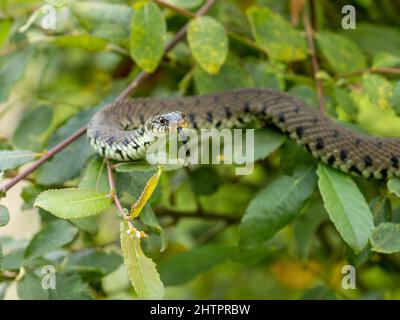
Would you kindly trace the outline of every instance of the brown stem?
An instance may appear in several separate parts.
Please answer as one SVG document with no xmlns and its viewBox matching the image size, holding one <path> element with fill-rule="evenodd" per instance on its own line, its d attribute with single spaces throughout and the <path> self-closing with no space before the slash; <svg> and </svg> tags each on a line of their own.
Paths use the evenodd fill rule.
<svg viewBox="0 0 400 320">
<path fill-rule="evenodd" d="M 23 171 L 0 188 L 0 193 L 5 193 L 10 189 L 16 184 L 34 171 L 49 159 L 57 153 L 62 150 L 86 132 L 86 127 L 83 127 L 70 136 L 66 139 L 54 147 L 47 153 L 31 165 L 30 167 Z M 143 71 L 133 80 L 133 82 L 115 99 L 118 101 L 127 98 L 136 88 L 143 80 L 149 76 L 149 74 Z M 186 34 L 187 28 L 187 24 L 178 31 L 173 39 L 168 42 L 165 48 L 164 54 L 171 50 Z M 208 0 L 198 11 L 194 16 L 200 16 L 206 13 L 211 7 L 215 2 L 215 0 Z"/>
<path fill-rule="evenodd" d="M 360 75 L 367 72 L 373 73 L 392 74 L 399 74 L 400 76 L 400 68 L 380 67 L 371 67 L 369 68 L 363 69 L 343 74 L 340 74 L 335 77 L 335 79 L 337 79 L 345 77 L 350 77 Z"/>
<path fill-rule="evenodd" d="M 185 16 L 192 18 L 196 17 L 196 14 L 183 8 L 178 7 L 174 5 L 173 4 L 163 0 L 153 0 L 161 6 L 171 9 L 176 12 Z"/>
<path fill-rule="evenodd" d="M 313 76 L 316 82 L 318 98 L 319 98 L 320 110 L 320 112 L 324 114 L 325 113 L 325 109 L 324 94 L 322 82 L 318 77 L 317 75 L 320 70 L 315 48 L 313 37 L 313 31 L 308 18 L 307 14 L 305 13 L 303 17 L 303 19 L 305 30 L 307 37 L 307 42 L 309 51 L 311 56 L 313 71 Z"/>
<path fill-rule="evenodd" d="M 63 141 L 51 149 L 45 154 L 31 165 L 31 166 L 24 170 L 5 184 L 0 190 L 0 193 L 4 193 L 13 187 L 17 183 L 25 178 L 39 167 L 49 159 L 57 153 L 66 147 L 86 132 L 86 127 L 80 129 Z"/>
<path fill-rule="evenodd" d="M 241 216 L 237 215 L 227 215 L 215 213 L 205 212 L 201 214 L 199 214 L 196 212 L 192 213 L 188 212 L 184 212 L 167 209 L 167 208 L 156 207 L 152 209 L 154 210 L 154 212 L 159 216 L 169 216 L 177 219 L 184 218 L 196 218 L 210 220 L 220 220 L 225 221 L 230 224 L 239 222 L 241 218 Z"/>
</svg>

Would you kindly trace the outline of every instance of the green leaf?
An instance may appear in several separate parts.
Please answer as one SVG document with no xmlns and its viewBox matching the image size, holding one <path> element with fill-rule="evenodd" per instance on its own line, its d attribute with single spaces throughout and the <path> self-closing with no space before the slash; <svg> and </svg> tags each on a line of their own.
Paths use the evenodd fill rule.
<svg viewBox="0 0 400 320">
<path fill-rule="evenodd" d="M 39 171 L 37 182 L 43 185 L 49 185 L 60 184 L 77 176 L 82 170 L 87 160 L 94 152 L 90 146 L 86 136 L 82 136 L 58 153 L 50 160 L 45 163 Z M 94 109 L 89 109 L 78 113 L 68 120 L 68 122 L 54 133 L 49 142 L 48 147 L 49 149 L 65 139 L 82 127 L 86 125 L 96 110 Z"/>
<path fill-rule="evenodd" d="M 222 182 L 217 170 L 211 166 L 201 166 L 197 168 L 190 172 L 190 183 L 193 190 L 195 194 L 200 195 L 210 195 L 216 192 L 221 183 Z"/>
<path fill-rule="evenodd" d="M 49 299 L 54 300 L 88 300 L 92 299 L 90 294 L 90 290 L 88 285 L 78 274 L 58 273 L 56 275 L 56 286 L 55 290 L 48 290 L 49 294 Z"/>
<path fill-rule="evenodd" d="M 1 205 L 0 206 L 0 227 L 4 226 L 8 224 L 10 218 L 8 209 L 5 206 Z"/>
<path fill-rule="evenodd" d="M 102 275 L 106 275 L 112 272 L 118 268 L 122 263 L 122 257 L 114 252 L 107 252 L 99 250 L 85 250 L 77 253 L 73 253 L 68 257 L 68 261 L 66 266 L 66 270 L 76 271 L 83 272 L 96 272 Z"/>
<path fill-rule="evenodd" d="M 400 56 L 400 31 L 394 27 L 382 26 L 375 24 L 361 22 L 357 24 L 357 28 L 349 32 L 348 30 L 345 31 L 347 36 L 351 37 L 354 42 L 357 43 L 360 48 L 367 53 L 371 55 L 377 54 L 379 52 L 386 52 L 396 56 Z"/>
<path fill-rule="evenodd" d="M 12 20 L 10 19 L 2 19 L 0 22 L 0 49 L 5 44 L 9 37 L 12 25 Z"/>
<path fill-rule="evenodd" d="M 205 0 L 168 0 L 168 1 L 176 6 L 181 7 L 187 9 L 192 9 L 200 6 L 204 1 Z"/>
<path fill-rule="evenodd" d="M 113 42 L 124 42 L 129 35 L 129 26 L 133 12 L 132 8 L 126 4 L 91 1 L 70 1 L 68 3 L 71 10 L 85 28 L 92 32 L 93 35 L 107 39 Z"/>
<path fill-rule="evenodd" d="M 400 80 L 395 86 L 393 90 L 393 94 L 389 97 L 389 102 L 394 110 L 395 110 L 396 115 L 400 115 Z"/>
<path fill-rule="evenodd" d="M 32 151 L 24 150 L 11 150 L 13 151 L 5 150 L 1 150 L 0 153 L 0 171 L 3 170 L 7 170 L 16 168 L 24 164 L 32 161 L 36 158 L 38 154 Z"/>
<path fill-rule="evenodd" d="M 158 234 L 160 235 L 161 241 L 160 252 L 164 252 L 167 247 L 168 243 L 168 237 L 166 232 L 162 227 L 150 205 L 148 203 L 143 209 L 141 213 L 140 214 L 140 219 L 143 224 L 149 227 Z"/>
<path fill-rule="evenodd" d="M 288 62 L 305 59 L 307 55 L 307 48 L 305 40 L 301 33 L 292 27 L 290 23 L 288 22 L 278 14 L 273 12 L 267 8 L 254 6 L 247 10 L 247 15 L 251 26 L 252 32 L 257 44 L 269 55 L 272 60 L 278 60 Z"/>
<path fill-rule="evenodd" d="M 52 43 L 60 47 L 70 47 L 79 48 L 90 51 L 100 51 L 104 49 L 108 42 L 104 39 L 90 35 L 86 34 L 79 34 L 77 35 L 65 35 L 57 37 L 52 40 Z"/>
<path fill-rule="evenodd" d="M 206 72 L 201 68 L 197 66 L 194 71 L 194 79 L 197 91 L 201 95 L 212 93 L 219 92 L 231 89 L 236 89 L 249 87 L 253 87 L 253 81 L 250 76 L 244 68 L 240 65 L 239 60 L 235 59 L 228 59 L 224 65 L 221 68 L 218 74 L 212 75 Z"/>
<path fill-rule="evenodd" d="M 228 39 L 223 25 L 216 20 L 210 17 L 202 16 L 204 17 L 199 17 L 189 22 L 187 37 L 189 45 L 193 56 L 203 69 L 210 74 L 217 74 L 227 58 L 228 50 Z"/>
<path fill-rule="evenodd" d="M 317 34 L 316 35 L 317 42 L 321 49 L 323 54 L 327 60 L 334 71 L 338 74 L 348 73 L 354 71 L 361 70 L 366 68 L 366 60 L 363 54 L 354 42 L 342 35 L 326 31 Z"/>
<path fill-rule="evenodd" d="M 41 279 L 33 273 L 27 272 L 24 277 L 17 285 L 17 289 L 18 297 L 23 300 L 47 300 L 49 297 L 49 290 L 44 289 L 42 286 L 42 279 Z"/>
<path fill-rule="evenodd" d="M 400 57 L 390 54 L 386 52 L 378 52 L 373 58 L 373 62 L 372 66 L 373 68 L 386 67 L 396 67 L 400 66 Z"/>
<path fill-rule="evenodd" d="M 310 249 L 313 238 L 316 230 L 321 223 L 328 218 L 327 212 L 324 209 L 320 201 L 316 202 L 310 200 L 311 204 L 305 208 L 301 214 L 296 218 L 293 225 L 297 251 L 299 256 L 303 259 L 307 259 Z"/>
<path fill-rule="evenodd" d="M 59 248 L 69 243 L 74 239 L 78 232 L 78 229 L 70 224 L 69 222 L 61 220 L 57 220 L 48 224 L 33 237 L 25 251 L 25 257 L 31 259 L 42 256 L 44 254 Z"/>
<path fill-rule="evenodd" d="M 340 107 L 342 107 L 345 112 L 351 116 L 356 116 L 357 114 L 357 107 L 353 100 L 352 99 L 349 93 L 346 89 L 335 87 L 334 92 L 335 97 L 336 101 Z"/>
<path fill-rule="evenodd" d="M 105 162 L 101 160 L 95 160 L 90 162 L 79 184 L 79 188 L 86 188 L 95 190 L 99 192 L 109 192 L 109 185 L 107 172 Z"/>
<path fill-rule="evenodd" d="M 134 238 L 127 234 L 128 229 L 126 223 L 121 222 L 120 233 L 121 246 L 125 265 L 127 268 L 129 278 L 138 296 L 143 299 L 161 299 L 164 294 L 164 286 L 157 271 L 156 266 L 152 260 L 145 256 L 141 248 L 140 239 Z"/>
<path fill-rule="evenodd" d="M 130 39 L 130 52 L 133 59 L 142 69 L 149 73 L 153 72 L 157 67 L 164 53 L 164 44 L 166 37 L 166 23 L 161 11 L 160 10 L 157 5 L 152 2 L 147 2 L 136 11 L 134 13 L 132 17 Z"/>
<path fill-rule="evenodd" d="M 382 109 L 389 108 L 390 106 L 389 97 L 391 96 L 393 88 L 390 82 L 380 75 L 365 73 L 363 76 L 363 83 L 364 89 L 371 103 Z"/>
<path fill-rule="evenodd" d="M 15 51 L 11 53 L 0 58 L 0 102 L 6 101 L 15 83 L 19 81 L 23 76 L 29 61 L 36 49 L 32 46 L 28 46 L 26 47 Z"/>
<path fill-rule="evenodd" d="M 22 118 L 12 138 L 12 141 L 15 146 L 20 149 L 30 149 L 35 151 L 39 151 L 43 150 L 44 144 L 48 138 L 48 134 L 47 133 L 50 128 L 54 114 L 54 109 L 49 106 L 42 106 L 32 109 L 28 109 L 23 113 Z"/>
<path fill-rule="evenodd" d="M 357 253 L 361 252 L 368 243 L 368 239 L 374 226 L 373 221 L 373 216 L 367 203 L 354 181 L 347 175 L 321 164 L 320 164 L 317 171 L 319 178 L 318 183 L 320 192 L 324 201 L 324 205 L 329 214 L 330 218 L 346 243 Z"/>
<path fill-rule="evenodd" d="M 70 219 L 69 221 L 75 225 L 80 229 L 89 233 L 93 234 L 97 234 L 99 230 L 98 222 L 97 221 L 96 216 L 89 216 L 89 217 Z"/>
<path fill-rule="evenodd" d="M 70 188 L 64 189 L 48 190 L 41 193 L 36 199 L 34 206 L 39 207 L 47 211 L 60 218 L 66 219 L 87 217 L 98 214 L 106 210 L 111 205 L 111 197 L 109 194 L 103 193 L 90 189 Z"/>
<path fill-rule="evenodd" d="M 389 192 L 390 192 L 394 194 L 398 197 L 400 197 L 400 179 L 398 178 L 391 178 L 387 181 L 387 185 Z"/>
<path fill-rule="evenodd" d="M 240 225 L 239 244 L 249 247 L 260 245 L 270 239 L 281 229 L 295 218 L 299 213 L 306 200 L 311 196 L 315 189 L 316 183 L 315 167 L 314 164 L 301 170 L 292 176 L 282 176 L 263 189 L 253 199 L 250 203 L 242 220 Z"/>
<path fill-rule="evenodd" d="M 254 138 L 254 162 L 265 158 L 280 147 L 285 141 L 285 136 L 271 129 L 267 128 L 257 129 L 256 128 Z"/>
<path fill-rule="evenodd" d="M 393 223 L 389 222 L 384 222 L 375 227 L 372 231 L 370 239 L 372 246 L 372 250 L 376 252 L 384 253 L 389 254 L 394 253 L 400 251 L 400 224 Z"/>
<path fill-rule="evenodd" d="M 270 251 L 262 247 L 254 250 L 244 250 L 233 246 L 221 245 L 208 245 L 197 248 L 178 254 L 167 259 L 161 263 L 159 268 L 162 280 L 167 285 L 175 286 L 176 285 L 180 285 L 193 279 L 195 276 L 208 270 L 219 264 L 223 263 L 227 261 L 238 262 L 247 264 L 256 262 L 270 255 Z"/>
<path fill-rule="evenodd" d="M 319 286 L 308 290 L 301 296 L 301 300 L 336 300 L 337 298 L 336 294 L 330 289 L 326 287 L 322 286 Z"/>
<path fill-rule="evenodd" d="M 245 67 L 248 71 L 254 81 L 255 87 L 264 88 L 269 88 L 277 90 L 284 90 L 285 86 L 284 70 L 281 69 L 285 68 L 281 64 L 273 65 L 264 61 L 249 59 L 245 62 Z"/>
<path fill-rule="evenodd" d="M 2 268 L 6 270 L 18 270 L 22 267 L 24 260 L 24 255 L 25 249 L 17 249 L 3 256 Z"/>
</svg>

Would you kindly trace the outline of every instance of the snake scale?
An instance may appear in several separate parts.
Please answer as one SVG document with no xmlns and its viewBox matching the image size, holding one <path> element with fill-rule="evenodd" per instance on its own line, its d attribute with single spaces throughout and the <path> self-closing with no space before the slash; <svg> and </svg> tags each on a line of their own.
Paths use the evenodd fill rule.
<svg viewBox="0 0 400 320">
<path fill-rule="evenodd" d="M 394 176 L 400 176 L 400 138 L 390 138 L 374 137 L 351 131 L 322 114 L 318 110 L 287 94 L 269 89 L 241 89 L 209 95 L 165 98 L 139 98 L 112 103 L 105 106 L 95 114 L 89 123 L 87 133 L 92 146 L 103 157 L 120 161 L 128 161 L 142 158 L 151 142 L 155 122 L 158 130 L 169 126 L 174 120 L 178 126 L 185 116 L 190 128 L 215 128 L 219 129 L 238 126 L 258 119 L 263 123 L 271 123 L 302 145 L 316 158 L 333 167 L 347 173 L 352 172 L 368 178 L 384 179 Z"/>
</svg>

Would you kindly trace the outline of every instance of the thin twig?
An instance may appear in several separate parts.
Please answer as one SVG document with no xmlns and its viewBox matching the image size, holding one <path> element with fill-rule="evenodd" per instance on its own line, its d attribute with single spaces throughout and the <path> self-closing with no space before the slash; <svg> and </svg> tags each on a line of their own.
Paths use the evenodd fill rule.
<svg viewBox="0 0 400 320">
<path fill-rule="evenodd" d="M 178 7 L 167 1 L 163 0 L 154 0 L 154 2 L 155 2 L 162 6 L 170 9 L 182 15 L 192 18 L 196 17 L 196 14 L 183 8 L 179 7 Z"/>
<path fill-rule="evenodd" d="M 83 127 L 70 136 L 66 139 L 54 147 L 42 157 L 35 162 L 28 168 L 9 181 L 3 186 L 0 189 L 0 193 L 5 193 L 10 189 L 16 184 L 34 171 L 49 159 L 62 150 L 70 144 L 81 136 L 86 133 L 87 128 Z M 145 78 L 146 78 L 150 75 L 147 73 L 142 71 L 132 82 L 115 100 L 118 101 L 127 98 Z M 187 24 L 180 29 L 172 40 L 168 42 L 165 48 L 164 54 L 171 50 L 186 34 L 187 28 Z M 199 10 L 196 14 L 196 16 L 200 16 L 206 13 L 211 7 L 215 2 L 215 0 L 208 0 Z"/>
<path fill-rule="evenodd" d="M 343 74 L 338 74 L 340 75 L 335 76 L 335 80 L 336 79 L 347 77 L 350 77 L 360 75 L 366 73 L 366 72 L 375 73 L 389 74 L 400 75 L 400 68 L 380 67 L 372 67 L 364 69 L 363 69 Z"/>
<path fill-rule="evenodd" d="M 325 109 L 324 94 L 322 82 L 318 77 L 318 74 L 320 70 L 315 48 L 313 37 L 313 31 L 308 18 L 307 14 L 306 12 L 303 16 L 303 21 L 305 30 L 307 37 L 307 41 L 309 52 L 311 56 L 313 71 L 313 76 L 316 82 L 318 98 L 319 98 L 320 112 L 324 114 L 325 113 Z"/>
<path fill-rule="evenodd" d="M 241 216 L 237 215 L 227 215 L 215 213 L 207 212 L 205 212 L 200 215 L 196 212 L 192 213 L 188 212 L 184 212 L 167 209 L 168 208 L 155 207 L 153 209 L 157 216 L 169 216 L 177 219 L 184 218 L 195 218 L 209 220 L 220 220 L 225 221 L 230 224 L 237 223 L 241 220 Z"/>
</svg>

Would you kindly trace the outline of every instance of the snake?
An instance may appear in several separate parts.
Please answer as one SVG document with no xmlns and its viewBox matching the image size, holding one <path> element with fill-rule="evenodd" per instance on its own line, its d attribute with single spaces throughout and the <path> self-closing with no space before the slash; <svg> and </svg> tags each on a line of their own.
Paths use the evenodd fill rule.
<svg viewBox="0 0 400 320">
<path fill-rule="evenodd" d="M 400 138 L 390 137 L 379 137 L 358 132 L 344 126 L 298 98 L 287 93 L 266 88 L 245 88 L 198 96 L 170 97 L 142 97 L 122 100 L 108 104 L 94 114 L 87 127 L 87 134 L 90 144 L 101 157 L 118 161 L 132 161 L 142 158 L 156 136 L 178 130 L 183 127 L 196 129 L 209 128 L 221 129 L 239 127 L 257 121 L 263 126 L 273 125 L 306 149 L 314 157 L 328 165 L 343 172 L 362 176 L 366 178 L 385 179 L 395 176 L 400 177 Z"/>
</svg>

